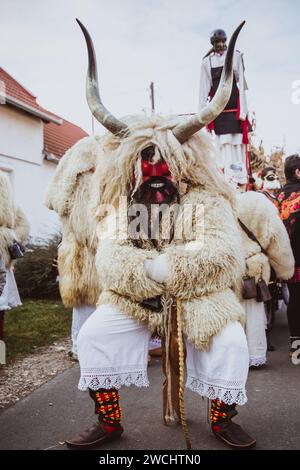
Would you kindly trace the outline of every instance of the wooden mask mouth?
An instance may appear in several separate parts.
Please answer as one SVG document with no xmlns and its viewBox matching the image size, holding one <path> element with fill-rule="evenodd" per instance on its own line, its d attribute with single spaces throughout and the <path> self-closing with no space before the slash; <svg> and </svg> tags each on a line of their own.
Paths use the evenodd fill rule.
<svg viewBox="0 0 300 470">
<path fill-rule="evenodd" d="M 152 176 L 144 182 L 141 185 L 134 195 L 134 202 L 142 204 L 170 204 L 176 201 L 178 197 L 178 189 L 176 184 L 166 177 L 160 176 Z"/>
</svg>

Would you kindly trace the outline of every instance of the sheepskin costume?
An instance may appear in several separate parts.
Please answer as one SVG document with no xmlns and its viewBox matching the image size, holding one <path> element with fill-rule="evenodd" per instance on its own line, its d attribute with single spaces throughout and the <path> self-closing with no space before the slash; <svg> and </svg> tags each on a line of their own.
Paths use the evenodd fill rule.
<svg viewBox="0 0 300 470">
<path fill-rule="evenodd" d="M 62 300 L 65 306 L 73 308 L 72 315 L 72 326 L 71 333 L 73 354 L 77 355 L 77 336 L 82 326 L 94 310 L 100 293 L 100 287 L 97 277 L 95 262 L 97 239 L 94 221 L 89 215 L 87 211 L 89 204 L 91 184 L 91 178 L 95 169 L 96 161 L 99 155 L 100 137 L 87 137 L 82 139 L 69 149 L 59 162 L 55 175 L 48 189 L 46 196 L 46 206 L 50 209 L 56 211 L 60 218 L 62 229 L 62 240 L 58 250 L 59 287 Z"/>
<path fill-rule="evenodd" d="M 156 315 L 139 305 L 141 301 L 167 292 L 183 300 L 185 316 L 184 331 L 191 343 L 200 350 L 208 351 L 212 337 L 220 332 L 228 322 L 237 320 L 244 324 L 244 313 L 232 289 L 239 281 L 244 270 L 244 255 L 234 213 L 234 194 L 216 169 L 214 162 L 215 149 L 209 135 L 205 132 L 198 133 L 181 146 L 170 131 L 178 122 L 169 122 L 159 116 L 151 119 L 141 119 L 130 123 L 131 133 L 129 137 L 121 140 L 116 149 L 116 137 L 109 134 L 103 142 L 104 153 L 110 155 L 105 160 L 107 164 L 106 172 L 99 164 L 94 175 L 92 210 L 101 227 L 104 219 L 97 216 L 99 206 L 105 204 L 114 204 L 117 208 L 120 198 L 132 194 L 140 182 L 138 170 L 141 166 L 140 150 L 154 143 L 169 167 L 172 175 L 182 188 L 181 205 L 201 206 L 204 210 L 203 217 L 203 239 L 195 240 L 184 237 L 169 244 L 168 241 L 160 241 L 159 251 L 167 254 L 170 267 L 170 276 L 164 287 L 152 281 L 145 275 L 144 262 L 157 256 L 157 251 L 152 248 L 147 240 L 144 244 L 144 249 L 137 250 L 132 244 L 131 240 L 100 240 L 97 252 L 96 262 L 100 283 L 103 289 L 98 303 L 115 304 L 121 311 L 143 323 L 149 325 L 151 329 L 162 326 L 162 315 Z M 185 227 L 188 223 L 183 212 L 176 220 L 177 226 Z M 201 225 L 201 220 L 195 220 L 195 213 L 193 226 Z M 113 260 L 117 260 L 117 266 L 112 268 Z M 104 232 L 101 228 L 97 232 Z"/>
<path fill-rule="evenodd" d="M 6 268 L 6 283 L 1 296 L 0 297 L 0 310 L 3 311 L 8 310 L 21 304 L 21 302 L 12 269 L 12 261 L 9 250 L 15 240 L 23 244 L 29 236 L 29 224 L 22 210 L 14 204 L 11 187 L 10 186 L 7 177 L 4 172 L 0 171 L 0 256 Z"/>
<path fill-rule="evenodd" d="M 45 204 L 50 209 L 55 211 L 60 217 L 62 228 L 62 241 L 58 250 L 58 260 L 59 282 L 60 291 L 63 302 L 66 307 L 79 307 L 87 305 L 91 306 L 96 305 L 100 291 L 95 265 L 95 260 L 97 241 L 95 226 L 93 219 L 87 214 L 87 208 L 90 198 L 91 178 L 94 171 L 100 144 L 100 137 L 85 137 L 69 149 L 59 162 L 55 175 L 47 191 Z"/>
<path fill-rule="evenodd" d="M 85 37 L 88 53 L 88 70 L 86 84 L 86 98 L 92 114 L 109 132 L 101 142 L 96 170 L 91 179 L 92 191 L 89 210 L 97 224 L 98 243 L 96 265 L 102 290 L 96 310 L 84 324 L 78 335 L 78 354 L 81 372 L 79 389 L 87 390 L 94 401 L 98 422 L 89 429 L 65 442 L 70 448 L 83 448 L 121 436 L 123 431 L 118 389 L 123 385 L 148 386 L 147 359 L 150 335 L 155 329 L 164 334 L 166 345 L 165 373 L 167 378 L 164 394 L 164 418 L 166 422 L 173 418 L 173 405 L 184 427 L 184 416 L 175 404 L 170 387 L 174 377 L 171 372 L 173 351 L 171 346 L 173 335 L 172 316 L 176 313 L 179 335 L 182 328 L 186 345 L 187 387 L 201 395 L 212 399 L 211 424 L 213 433 L 228 444 L 240 447 L 251 447 L 256 441 L 231 420 L 236 415 L 235 404 L 244 404 L 247 399 L 245 390 L 249 358 L 246 338 L 243 328 L 244 312 L 235 293 L 245 268 L 245 257 L 235 211 L 234 194 L 217 169 L 214 159 L 217 151 L 203 128 L 223 112 L 232 91 L 232 60 L 236 40 L 245 22 L 241 23 L 231 37 L 218 90 L 208 106 L 187 120 L 171 119 L 155 116 L 119 120 L 103 105 L 100 94 L 95 53 L 90 34 L 83 24 L 76 19 Z M 183 346 L 179 340 L 179 368 L 181 380 L 184 366 Z M 178 385 L 179 396 L 183 395 L 182 384 Z"/>
<path fill-rule="evenodd" d="M 251 192 L 241 193 L 237 195 L 238 207 L 238 214 L 240 219 L 255 236 L 267 254 L 262 253 L 259 245 L 254 241 L 241 229 L 240 229 L 246 256 L 246 275 L 250 277 L 254 276 L 257 282 L 261 277 L 268 284 L 270 277 L 271 266 L 274 270 L 278 279 L 287 280 L 292 276 L 294 268 L 294 259 L 287 232 L 280 218 L 276 207 L 264 194 L 250 191 Z M 246 312 L 246 331 L 250 357 L 250 366 L 260 366 L 266 362 L 266 358 L 267 344 L 265 331 L 267 326 L 265 308 L 263 302 L 257 302 L 256 299 L 243 300 L 243 305 Z"/>
<path fill-rule="evenodd" d="M 111 134 L 104 137 L 98 150 L 102 153 L 92 179 L 92 187 L 90 211 L 97 223 L 97 232 L 100 237 L 97 250 L 96 263 L 102 292 L 98 302 L 98 308 L 81 329 L 78 339 L 78 346 L 81 369 L 80 389 L 117 388 L 124 384 L 147 385 L 146 363 L 149 337 L 154 330 L 164 332 L 164 312 L 154 313 L 140 304 L 143 300 L 157 296 L 176 297 L 182 301 L 184 314 L 183 329 L 189 353 L 187 359 L 188 376 L 187 386 L 202 395 L 232 403 L 244 404 L 246 400 L 245 385 L 249 360 L 246 339 L 244 335 L 245 313 L 234 291 L 238 288 L 245 269 L 245 256 L 236 217 L 235 194 L 223 177 L 217 170 L 214 160 L 216 150 L 211 138 L 206 131 L 200 131 L 181 146 L 171 131 L 178 122 L 178 118 L 167 120 L 159 116 L 148 118 L 130 118 L 130 135 L 121 139 Z M 193 227 L 203 225 L 202 235 L 199 239 L 184 232 L 182 238 L 171 241 L 160 238 L 155 249 L 149 240 L 142 241 L 138 248 L 128 236 L 108 230 L 110 216 L 103 217 L 103 207 L 107 206 L 119 211 L 124 199 L 130 202 L 141 181 L 141 150 L 153 144 L 168 165 L 174 179 L 178 184 L 181 208 L 186 205 L 193 208 Z M 170 270 L 167 279 L 162 283 L 150 279 L 145 270 L 145 262 L 154 259 L 163 254 Z M 175 220 L 175 229 L 188 226 L 188 217 L 183 210 Z M 209 355 L 218 358 L 221 350 L 223 355 L 221 372 Z M 224 364 L 229 354 L 235 356 L 236 368 L 228 360 L 227 369 Z M 131 344 L 130 356 L 122 349 L 122 343 Z M 195 207 L 201 207 L 202 211 L 196 212 Z"/>
</svg>

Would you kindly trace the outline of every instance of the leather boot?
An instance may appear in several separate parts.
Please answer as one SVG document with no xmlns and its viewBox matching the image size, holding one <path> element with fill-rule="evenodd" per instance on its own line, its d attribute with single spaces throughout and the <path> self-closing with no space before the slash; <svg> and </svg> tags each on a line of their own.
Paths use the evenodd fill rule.
<svg viewBox="0 0 300 470">
<path fill-rule="evenodd" d="M 95 412 L 98 416 L 98 422 L 96 423 L 90 428 L 77 435 L 73 438 L 66 441 L 67 446 L 71 448 L 80 448 L 82 449 L 94 446 L 103 442 L 107 442 L 120 437 L 123 432 L 123 428 L 120 423 L 121 415 L 121 409 L 119 403 L 119 393 L 115 390 L 110 390 L 100 389 L 96 391 L 89 389 L 89 393 L 95 404 Z"/>
<path fill-rule="evenodd" d="M 82 449 L 91 447 L 101 443 L 105 441 L 110 441 L 120 437 L 123 432 L 123 427 L 119 424 L 114 426 L 115 429 L 109 432 L 105 428 L 104 424 L 100 422 L 97 422 L 90 428 L 77 435 L 73 438 L 66 440 L 66 443 L 69 448 L 80 448 Z"/>
<path fill-rule="evenodd" d="M 247 448 L 255 446 L 256 440 L 249 435 L 243 430 L 241 426 L 233 422 L 232 418 L 237 415 L 237 412 L 234 405 L 223 405 L 224 414 L 226 414 L 226 417 L 220 419 L 216 422 L 211 424 L 211 429 L 215 436 L 223 441 L 232 447 L 237 448 Z"/>
</svg>

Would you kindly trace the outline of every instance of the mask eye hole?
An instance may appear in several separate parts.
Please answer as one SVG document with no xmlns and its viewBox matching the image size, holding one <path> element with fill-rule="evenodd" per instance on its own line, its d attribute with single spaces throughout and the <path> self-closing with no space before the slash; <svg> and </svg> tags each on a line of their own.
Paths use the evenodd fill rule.
<svg viewBox="0 0 300 470">
<path fill-rule="evenodd" d="M 141 151 L 141 156 L 143 160 L 147 161 L 151 161 L 153 157 L 155 154 L 155 150 L 154 146 L 149 146 Z"/>
</svg>

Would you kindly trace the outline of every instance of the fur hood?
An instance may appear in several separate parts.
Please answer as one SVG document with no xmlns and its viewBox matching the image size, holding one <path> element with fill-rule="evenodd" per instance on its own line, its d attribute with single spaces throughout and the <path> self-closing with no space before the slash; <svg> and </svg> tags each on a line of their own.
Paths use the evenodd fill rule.
<svg viewBox="0 0 300 470">
<path fill-rule="evenodd" d="M 196 187 L 209 191 L 212 195 L 221 196 L 230 202 L 234 206 L 235 197 L 234 192 L 217 169 L 215 158 L 217 149 L 213 140 L 208 132 L 204 129 L 196 133 L 182 146 L 173 135 L 172 130 L 181 120 L 177 117 L 164 118 L 158 115 L 150 117 L 133 116 L 121 120 L 128 123 L 131 133 L 125 138 L 119 138 L 110 133 L 106 134 L 101 142 L 101 156 L 98 161 L 95 173 L 93 177 L 93 187 L 91 195 L 91 212 L 95 217 L 99 204 L 112 204 L 117 207 L 121 196 L 130 196 L 136 191 L 141 182 L 141 151 L 149 145 L 154 144 L 169 167 L 171 173 L 179 185 L 179 188 L 187 185 L 191 188 Z"/>
<path fill-rule="evenodd" d="M 46 195 L 45 204 L 50 210 L 54 210 L 59 216 L 67 216 L 69 213 L 72 206 L 74 192 L 75 192 L 79 176 L 85 173 L 93 172 L 99 152 L 101 137 L 94 136 L 92 137 L 86 137 L 77 142 L 72 148 L 67 151 L 58 164 L 55 175 L 48 188 Z"/>
<path fill-rule="evenodd" d="M 251 191 L 237 195 L 238 207 L 238 215 L 241 220 L 256 237 L 268 255 L 266 256 L 262 253 L 258 244 L 250 239 L 242 229 L 240 229 L 246 254 L 247 274 L 250 276 L 255 276 L 257 280 L 262 275 L 263 279 L 268 283 L 270 276 L 270 266 L 274 269 L 278 278 L 283 280 L 287 280 L 293 275 L 294 269 L 294 259 L 287 232 L 280 218 L 276 207 L 264 194 Z"/>
</svg>

